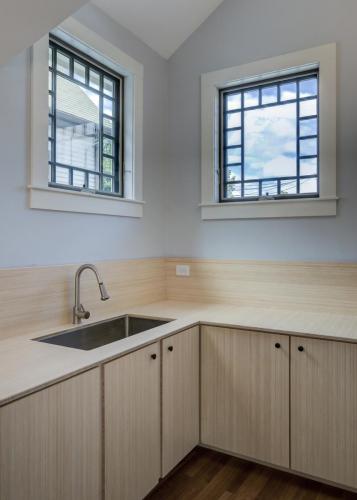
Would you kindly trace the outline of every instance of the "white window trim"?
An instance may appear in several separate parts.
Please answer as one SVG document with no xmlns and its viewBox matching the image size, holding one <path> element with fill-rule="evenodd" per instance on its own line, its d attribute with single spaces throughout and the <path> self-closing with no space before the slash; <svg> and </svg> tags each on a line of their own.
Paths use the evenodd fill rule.
<svg viewBox="0 0 357 500">
<path fill-rule="evenodd" d="M 39 209 L 109 215 L 139 218 L 143 216 L 143 143 L 143 66 L 123 52 L 71 17 L 51 32 L 69 44 L 105 64 L 125 78 L 124 91 L 124 128 L 124 198 L 95 194 L 87 192 L 77 192 L 48 186 L 48 146 L 47 142 L 48 128 L 48 53 L 49 35 L 45 36 L 32 47 L 31 72 L 31 166 L 29 192 L 30 208 Z"/>
<path fill-rule="evenodd" d="M 335 216 L 337 208 L 336 185 L 336 44 L 332 43 L 321 46 L 222 70 L 212 72 L 201 75 L 201 217 L 205 220 L 286 217 Z M 320 198 L 306 199 L 266 200 L 234 202 L 219 202 L 219 90 L 234 85 L 253 82 L 296 73 L 302 70 L 319 68 L 320 96 L 320 106 L 319 110 L 320 122 L 319 138 L 320 144 Z"/>
</svg>

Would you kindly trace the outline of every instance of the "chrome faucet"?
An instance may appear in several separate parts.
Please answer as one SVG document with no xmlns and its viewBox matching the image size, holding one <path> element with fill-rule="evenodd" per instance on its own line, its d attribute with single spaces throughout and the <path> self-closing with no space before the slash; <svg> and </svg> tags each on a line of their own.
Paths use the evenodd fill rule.
<svg viewBox="0 0 357 500">
<path fill-rule="evenodd" d="M 101 296 L 101 300 L 104 301 L 108 300 L 110 297 L 106 289 L 102 279 L 95 265 L 89 264 L 84 264 L 78 268 L 75 277 L 75 304 L 73 308 L 73 324 L 80 324 L 82 319 L 88 319 L 90 316 L 90 312 L 86 310 L 81 303 L 80 296 L 80 279 L 83 271 L 87 269 L 92 270 L 96 277 L 98 284 Z"/>
</svg>

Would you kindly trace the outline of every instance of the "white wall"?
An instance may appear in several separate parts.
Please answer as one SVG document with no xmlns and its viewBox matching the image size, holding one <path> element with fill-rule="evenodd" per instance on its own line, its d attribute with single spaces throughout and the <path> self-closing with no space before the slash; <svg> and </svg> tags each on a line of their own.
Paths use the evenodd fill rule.
<svg viewBox="0 0 357 500">
<path fill-rule="evenodd" d="M 30 87 L 29 68 L 29 51 L 21 54 L 5 66 L 0 68 L 0 209 L 0 267 L 57 264 L 100 260 L 162 256 L 164 248 L 164 174 L 167 162 L 166 149 L 167 142 L 168 76 L 168 63 L 124 28 L 120 27 L 95 7 L 85 6 L 76 14 L 76 18 L 144 65 L 144 199 L 146 203 L 143 220 L 105 216 L 29 210 L 26 187 L 28 174 L 29 148 L 29 93 Z"/>
<path fill-rule="evenodd" d="M 173 256 L 182 256 L 220 258 L 312 260 L 357 260 L 357 66 L 356 62 L 357 40 L 357 0 L 226 0 L 171 58 L 169 80 L 170 97 L 169 101 L 170 161 L 167 183 L 167 211 L 166 254 Z M 338 42 L 338 194 L 340 198 L 337 218 L 280 219 L 229 221 L 201 221 L 198 205 L 200 201 L 200 74 L 334 41 Z"/>
</svg>

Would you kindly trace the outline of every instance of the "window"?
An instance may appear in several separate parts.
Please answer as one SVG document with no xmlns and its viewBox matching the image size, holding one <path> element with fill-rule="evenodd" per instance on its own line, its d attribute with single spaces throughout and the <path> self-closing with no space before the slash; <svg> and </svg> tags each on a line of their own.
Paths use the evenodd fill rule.
<svg viewBox="0 0 357 500">
<path fill-rule="evenodd" d="M 336 184 L 336 44 L 332 43 L 211 72 L 201 75 L 201 216 L 204 220 L 325 216 L 335 216 L 337 209 Z"/>
<path fill-rule="evenodd" d="M 319 121 L 318 110 L 318 72 L 310 72 L 280 79 L 272 79 L 263 83 L 237 86 L 221 90 L 220 95 L 221 137 L 220 166 L 220 201 L 233 201 L 258 200 L 262 198 L 298 198 L 319 196 L 319 162 L 318 125 Z"/>
<path fill-rule="evenodd" d="M 123 78 L 55 39 L 50 39 L 49 48 L 49 115 L 48 134 L 49 186 L 81 191 L 90 191 L 95 193 L 120 196 L 123 194 L 122 143 L 121 137 L 123 100 Z"/>
</svg>

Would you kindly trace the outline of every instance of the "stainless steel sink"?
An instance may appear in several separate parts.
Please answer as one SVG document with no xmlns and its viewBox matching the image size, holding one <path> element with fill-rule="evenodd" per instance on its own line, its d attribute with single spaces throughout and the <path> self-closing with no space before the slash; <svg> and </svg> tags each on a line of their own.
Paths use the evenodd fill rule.
<svg viewBox="0 0 357 500">
<path fill-rule="evenodd" d="M 66 331 L 52 335 L 33 339 L 36 341 L 84 350 L 91 350 L 99 347 L 125 338 L 151 329 L 169 322 L 172 320 L 167 320 L 143 317 L 125 315 L 114 319 L 104 321 L 90 325 L 85 325 L 75 329 Z"/>
</svg>

